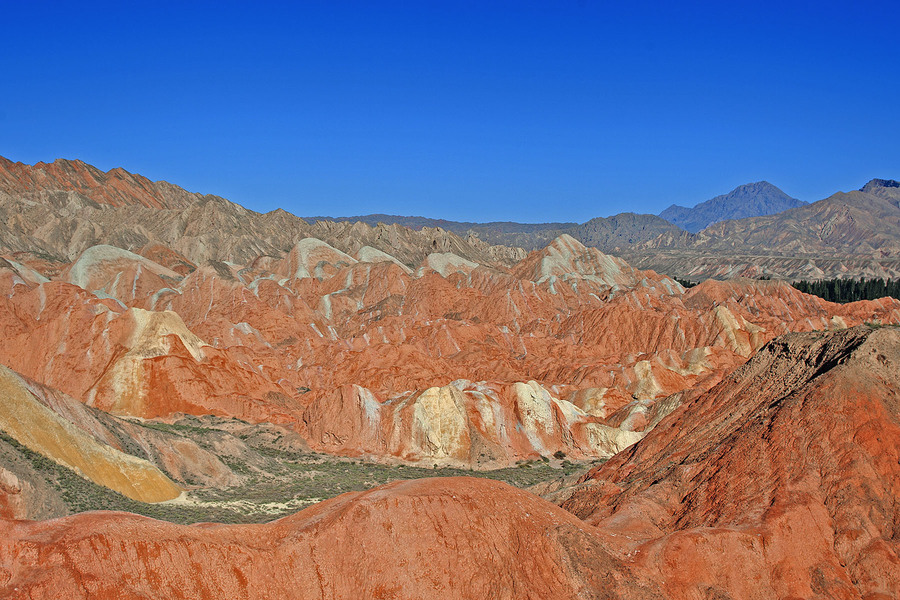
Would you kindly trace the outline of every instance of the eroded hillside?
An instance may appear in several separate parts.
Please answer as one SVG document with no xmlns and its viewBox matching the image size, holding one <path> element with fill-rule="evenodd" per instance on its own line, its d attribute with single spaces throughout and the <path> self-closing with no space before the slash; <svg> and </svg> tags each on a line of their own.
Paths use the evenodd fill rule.
<svg viewBox="0 0 900 600">
<path fill-rule="evenodd" d="M 900 320 L 900 303 L 890 299 L 837 306 L 800 293 L 784 283 L 741 280 L 704 283 L 687 291 L 669 277 L 641 270 L 565 235 L 516 261 L 516 249 L 473 244 L 447 232 L 342 223 L 308 224 L 280 210 L 261 216 L 217 197 L 203 196 L 116 170 L 103 173 L 76 160 L 32 167 L 4 162 L 4 205 L 9 213 L 3 240 L 8 250 L 0 266 L 0 320 L 7 343 L 0 350 L 0 362 L 17 374 L 73 401 L 118 417 L 171 420 L 181 415 L 209 415 L 280 426 L 296 434 L 314 451 L 379 461 L 490 469 L 559 454 L 580 461 L 611 456 L 637 441 L 676 404 L 673 393 L 707 389 L 777 335 L 793 331 L 839 329 L 869 321 L 889 323 Z M 318 232 L 338 246 L 308 234 Z"/>
<path fill-rule="evenodd" d="M 897 396 L 900 337 L 896 329 L 863 327 L 839 332 L 786 335 L 768 344 L 746 364 L 709 391 L 694 393 L 640 442 L 584 477 L 560 507 L 504 484 L 467 478 L 435 479 L 391 484 L 362 493 L 345 495 L 270 524 L 253 526 L 178 526 L 120 513 L 95 513 L 46 522 L 0 521 L 1 591 L 9 598 L 104 598 L 156 595 L 179 599 L 207 596 L 309 598 L 351 597 L 556 598 L 591 597 L 694 599 L 699 592 L 721 598 L 887 598 L 899 595 L 900 563 L 895 535 L 900 457 Z"/>
</svg>

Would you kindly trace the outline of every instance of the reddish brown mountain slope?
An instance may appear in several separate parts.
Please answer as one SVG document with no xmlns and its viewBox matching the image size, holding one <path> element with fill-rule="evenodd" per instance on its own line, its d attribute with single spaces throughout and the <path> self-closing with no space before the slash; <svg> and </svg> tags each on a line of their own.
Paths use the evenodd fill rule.
<svg viewBox="0 0 900 600">
<path fill-rule="evenodd" d="M 58 159 L 51 163 L 38 163 L 32 166 L 16 162 L 0 157 L 0 191 L 10 195 L 26 195 L 48 190 L 55 190 L 76 192 L 99 204 L 109 205 L 114 207 L 137 206 L 159 209 L 185 208 L 200 199 L 203 195 L 188 192 L 180 187 L 163 181 L 153 182 L 140 175 L 130 173 L 122 168 L 115 168 L 105 172 L 79 160 Z"/>
<path fill-rule="evenodd" d="M 772 341 L 745 365 L 707 393 L 695 394 L 639 443 L 586 476 L 562 509 L 500 483 L 462 478 L 395 483 L 358 494 L 347 494 L 267 525 L 182 527 L 120 513 L 91 513 L 44 522 L 0 521 L 0 595 L 12 598 L 228 597 L 235 598 L 610 598 L 732 599 L 807 598 L 885 599 L 900 596 L 900 564 L 896 525 L 900 520 L 900 370 L 900 331 L 865 327 L 831 333 L 792 334 Z"/>
<path fill-rule="evenodd" d="M 260 215 L 217 197 L 192 195 L 184 203 L 166 200 L 166 186 L 116 172 L 104 174 L 82 163 L 58 161 L 52 165 L 6 165 L 0 199 L 0 240 L 10 251 L 0 267 L 0 328 L 7 343 L 0 348 L 0 363 L 29 378 L 87 404 L 118 415 L 154 418 L 180 413 L 221 415 L 291 426 L 316 449 L 340 454 L 485 467 L 562 452 L 577 458 L 611 455 L 636 440 L 675 403 L 656 401 L 687 388 L 708 388 L 775 336 L 785 332 L 843 328 L 869 320 L 900 322 L 900 303 L 889 299 L 840 307 L 800 293 L 783 283 L 709 282 L 687 291 L 668 277 L 640 270 L 564 235 L 527 256 L 443 232 L 343 223 L 308 224 L 282 211 Z"/>
<path fill-rule="evenodd" d="M 118 414 L 153 418 L 177 413 L 214 414 L 292 425 L 318 449 L 336 453 L 481 465 L 505 465 L 520 458 L 563 451 L 572 456 L 609 455 L 639 438 L 656 399 L 704 382 L 707 387 L 773 337 L 784 332 L 843 327 L 871 319 L 900 321 L 900 304 L 892 300 L 839 306 L 803 294 L 781 283 L 708 282 L 685 293 L 673 280 L 643 271 L 565 237 L 526 258 L 511 274 L 461 262 L 442 252 L 427 264 L 413 273 L 383 254 L 359 253 L 361 261 L 310 237 L 300 241 L 281 261 L 256 261 L 249 267 L 214 261 L 185 276 L 138 255 L 110 246 L 92 246 L 50 280 L 20 264 L 0 268 L 0 320 L 8 344 L 0 349 L 0 364 L 91 405 Z M 624 406 L 629 412 L 611 429 L 605 419 Z"/>
<path fill-rule="evenodd" d="M 634 574 L 603 550 L 596 535 L 576 517 L 534 496 L 501 483 L 473 478 L 423 480 L 392 484 L 363 493 L 344 495 L 276 522 L 260 526 L 179 526 L 119 513 L 92 513 L 40 523 L 0 521 L 0 596 L 12 599 L 94 599 L 145 598 L 190 599 L 201 598 L 292 599 L 373 598 L 394 599 L 483 598 L 562 600 L 581 597 L 661 598 L 655 586 L 644 577 Z"/>
<path fill-rule="evenodd" d="M 859 328 L 831 334 L 796 334 L 777 339 L 711 391 L 683 404 L 641 442 L 589 474 L 563 506 L 597 527 L 611 546 L 634 567 L 658 573 L 667 597 L 693 598 L 698 591 L 724 598 L 895 598 L 900 596 L 900 544 L 895 531 L 900 518 L 900 335 L 896 329 Z"/>
</svg>

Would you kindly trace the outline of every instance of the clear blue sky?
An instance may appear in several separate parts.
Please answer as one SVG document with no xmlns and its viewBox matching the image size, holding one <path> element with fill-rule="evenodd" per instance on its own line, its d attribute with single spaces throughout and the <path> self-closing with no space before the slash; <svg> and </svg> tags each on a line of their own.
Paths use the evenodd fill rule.
<svg viewBox="0 0 900 600">
<path fill-rule="evenodd" d="M 795 197 L 811 201 L 860 186 L 873 177 L 900 178 L 900 41 L 897 36 L 898 2 L 610 2 L 590 0 L 440 2 L 436 0 L 284 3 L 78 2 L 3 2 L 0 47 L 4 58 L 0 88 L 0 155 L 26 163 L 76 157 L 104 169 L 120 167 L 197 191 L 221 195 L 261 212 L 282 207 L 298 215 L 413 214 L 462 220 L 579 221 L 629 210 L 656 213 L 672 203 L 691 205 L 750 181 L 767 179 Z"/>
</svg>

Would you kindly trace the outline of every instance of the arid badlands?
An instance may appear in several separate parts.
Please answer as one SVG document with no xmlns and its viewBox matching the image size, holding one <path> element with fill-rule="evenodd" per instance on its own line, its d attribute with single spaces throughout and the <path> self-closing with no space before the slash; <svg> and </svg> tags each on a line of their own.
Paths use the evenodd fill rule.
<svg viewBox="0 0 900 600">
<path fill-rule="evenodd" d="M 615 250 L 572 229 L 540 242 L 503 245 L 485 233 L 388 222 L 305 220 L 280 210 L 261 215 L 228 201 L 116 169 L 106 173 L 77 160 L 27 165 L 0 158 L 0 597 L 16 599 L 189 599 L 654 598 L 691 599 L 900 598 L 900 328 L 900 302 L 892 297 L 838 304 L 796 290 L 789 281 L 805 278 L 896 276 L 900 243 L 900 184 L 887 179 L 781 212 L 718 222 L 695 233 L 668 224 L 641 237 L 659 217 L 632 215 L 596 225 L 617 230 Z"/>
</svg>

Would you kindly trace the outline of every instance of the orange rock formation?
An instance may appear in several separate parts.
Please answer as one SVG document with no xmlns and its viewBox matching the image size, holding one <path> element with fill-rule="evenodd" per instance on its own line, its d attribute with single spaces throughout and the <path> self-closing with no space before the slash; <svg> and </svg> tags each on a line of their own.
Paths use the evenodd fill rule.
<svg viewBox="0 0 900 600">
<path fill-rule="evenodd" d="M 695 393 L 642 440 L 584 477 L 560 508 L 530 494 L 496 482 L 466 478 L 432 479 L 390 484 L 366 492 L 347 494 L 266 525 L 242 526 L 202 525 L 178 526 L 120 513 L 89 513 L 46 522 L 0 521 L 0 596 L 14 598 L 228 597 L 233 598 L 624 598 L 893 598 L 900 595 L 900 552 L 895 533 L 900 493 L 900 332 L 891 328 L 873 330 L 865 327 L 832 333 L 794 334 L 777 339 L 707 393 Z"/>
<path fill-rule="evenodd" d="M 575 457 L 608 456 L 638 439 L 652 419 L 655 400 L 698 385 L 708 387 L 781 332 L 850 327 L 865 320 L 900 321 L 900 303 L 891 299 L 838 306 L 801 293 L 782 282 L 707 282 L 686 291 L 669 278 L 640 271 L 564 235 L 544 250 L 533 253 L 509 273 L 482 266 L 471 267 L 442 255 L 414 272 L 374 251 L 361 252 L 362 262 L 316 239 L 301 240 L 280 260 L 259 260 L 249 267 L 214 261 L 184 276 L 147 258 L 110 246 L 92 246 L 51 279 L 17 262 L 0 268 L 0 318 L 8 344 L 0 350 L 0 361 L 21 374 L 113 414 L 155 417 L 176 413 L 213 414 L 291 425 L 317 449 L 344 454 L 461 465 L 498 466 L 559 451 Z M 151 255 L 166 257 L 157 247 Z"/>
<path fill-rule="evenodd" d="M 900 597 L 897 530 L 900 465 L 900 335 L 893 329 L 852 328 L 866 321 L 900 324 L 900 302 L 892 299 L 833 305 L 779 282 L 708 281 L 687 291 L 673 280 L 584 246 L 567 235 L 530 254 L 445 232 L 327 222 L 311 225 L 280 210 L 261 216 L 220 198 L 195 194 L 116 169 L 106 173 L 74 160 L 27 166 L 0 159 L 0 195 L 4 256 L 0 260 L 0 430 L 34 451 L 131 498 L 156 502 L 179 494 L 179 486 L 149 463 L 121 451 L 134 442 L 172 476 L 216 485 L 233 475 L 210 451 L 109 416 L 164 417 L 179 413 L 223 415 L 290 426 L 315 450 L 379 459 L 493 468 L 562 451 L 573 457 L 616 456 L 572 487 L 555 490 L 565 509 L 499 483 L 461 479 L 399 483 L 334 499 L 268 525 L 182 527 L 124 514 L 92 513 L 44 522 L 13 521 L 32 514 L 41 491 L 0 467 L 0 596 L 14 598 L 341 598 L 889 598 Z"/>
<path fill-rule="evenodd" d="M 371 598 L 413 599 L 431 598 L 566 599 L 593 596 L 601 591 L 619 597 L 660 597 L 653 583 L 622 568 L 622 561 L 604 552 L 597 536 L 576 517 L 528 493 L 494 481 L 452 477 L 396 483 L 362 493 L 349 493 L 268 525 L 238 526 L 202 525 L 185 527 L 120 513 L 91 513 L 40 523 L 0 521 L 0 595 L 5 598 L 109 599 L 149 597 L 175 599 L 213 598 L 284 599 Z"/>
<path fill-rule="evenodd" d="M 607 547 L 634 568 L 656 574 L 668 598 L 691 598 L 699 591 L 730 598 L 895 598 L 900 596 L 900 547 L 895 536 L 900 488 L 900 335 L 897 330 L 860 328 L 831 334 L 799 334 L 777 339 L 711 391 L 686 402 L 641 441 L 585 477 L 582 486 L 562 505 L 601 531 Z"/>
</svg>

